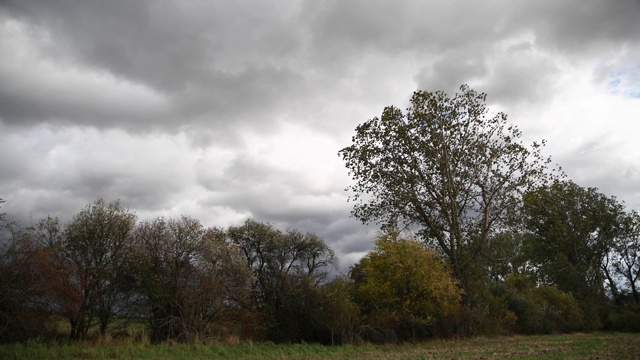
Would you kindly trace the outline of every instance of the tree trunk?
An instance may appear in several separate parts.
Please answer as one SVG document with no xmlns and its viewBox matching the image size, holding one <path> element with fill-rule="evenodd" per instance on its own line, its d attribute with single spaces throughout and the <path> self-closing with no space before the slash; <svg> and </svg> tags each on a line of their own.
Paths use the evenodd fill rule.
<svg viewBox="0 0 640 360">
<path fill-rule="evenodd" d="M 70 320 L 70 325 L 71 329 L 70 334 L 70 339 L 73 340 L 78 340 L 79 338 L 78 325 L 77 321 Z"/>
<path fill-rule="evenodd" d="M 100 320 L 100 335 L 104 336 L 106 334 L 108 326 L 108 319 L 107 319 L 104 318 Z"/>
</svg>

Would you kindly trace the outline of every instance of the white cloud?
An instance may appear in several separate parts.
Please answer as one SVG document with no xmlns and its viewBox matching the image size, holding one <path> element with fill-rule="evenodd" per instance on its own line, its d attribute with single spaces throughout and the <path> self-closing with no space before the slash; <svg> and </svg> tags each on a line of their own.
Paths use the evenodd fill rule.
<svg viewBox="0 0 640 360">
<path fill-rule="evenodd" d="M 380 114 L 386 105 L 405 107 L 414 89 L 455 91 L 464 82 L 487 94 L 491 110 L 507 112 L 510 121 L 519 125 L 527 142 L 548 139 L 547 151 L 579 185 L 596 186 L 627 201 L 628 206 L 640 210 L 638 130 L 640 114 L 640 5 L 634 0 L 622 0 L 611 4 L 599 0 L 547 1 L 424 2 L 405 1 L 392 4 L 380 1 L 198 2 L 113 1 L 98 2 L 40 1 L 0 3 L 0 177 L 0 197 L 8 200 L 2 210 L 24 219 L 52 214 L 66 219 L 98 197 L 121 200 L 141 217 L 191 215 L 208 225 L 230 226 L 252 216 L 280 227 L 314 232 L 326 238 L 347 266 L 371 248 L 376 226 L 364 227 L 348 216 L 351 206 L 343 190 L 351 181 L 337 152 L 349 144 L 357 124 Z"/>
<path fill-rule="evenodd" d="M 37 36 L 25 24 L 12 20 L 4 20 L 0 25 L 0 51 L 4 54 L 0 64 L 0 81 L 3 85 L 0 95 L 0 100 L 3 106 L 0 116 L 6 123 L 20 125 L 46 120 L 54 123 L 75 124 L 89 126 L 100 126 L 103 121 L 107 126 L 115 120 L 116 124 L 126 127 L 141 120 L 146 122 L 168 111 L 167 98 L 147 86 L 122 78 L 116 78 L 112 74 L 61 58 L 47 54 L 46 50 L 53 46 L 51 36 L 47 34 Z"/>
</svg>

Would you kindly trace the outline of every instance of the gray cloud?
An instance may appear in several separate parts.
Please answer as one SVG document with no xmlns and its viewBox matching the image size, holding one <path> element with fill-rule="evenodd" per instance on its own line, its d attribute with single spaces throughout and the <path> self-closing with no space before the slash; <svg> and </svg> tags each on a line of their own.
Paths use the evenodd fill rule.
<svg viewBox="0 0 640 360">
<path fill-rule="evenodd" d="M 324 236 L 349 265 L 371 247 L 375 226 L 364 227 L 349 216 L 350 206 L 343 191 L 350 181 L 336 151 L 348 144 L 356 124 L 379 115 L 385 105 L 405 106 L 413 89 L 456 91 L 463 82 L 487 93 L 490 105 L 504 111 L 530 135 L 549 139 L 554 157 L 579 184 L 599 187 L 639 207 L 637 148 L 631 135 L 637 127 L 640 68 L 640 3 L 636 0 L 604 1 L 600 0 L 445 2 L 323 1 L 228 1 L 224 2 L 124 1 L 8 1 L 0 2 L 0 197 L 7 200 L 2 210 L 26 220 L 51 214 L 66 219 L 99 196 L 111 200 L 119 198 L 142 217 L 191 215 L 210 225 L 234 225 L 250 215 L 284 229 L 295 228 Z"/>
<path fill-rule="evenodd" d="M 183 89 L 201 80 L 201 76 L 212 71 L 237 72 L 260 65 L 264 67 L 286 65 L 282 60 L 299 45 L 294 32 L 289 31 L 289 18 L 296 9 L 287 9 L 285 4 L 241 2 L 195 2 L 190 5 L 171 2 L 139 1 L 133 3 L 126 1 L 92 2 L 59 1 L 54 3 L 47 1 L 10 3 L 6 7 L 9 12 L 56 38 L 56 46 L 61 46 L 80 62 L 104 69 L 115 75 L 146 84 L 162 92 L 172 93 Z"/>
<path fill-rule="evenodd" d="M 42 74 L 17 74 L 15 69 L 7 68 L 0 75 L 5 85 L 0 93 L 1 117 L 6 123 L 19 124 L 55 121 L 63 125 L 78 125 L 105 128 L 124 128 L 140 131 L 152 129 L 179 129 L 191 126 L 208 126 L 219 129 L 212 134 L 226 133 L 240 123 L 249 128 L 268 128 L 273 121 L 273 113 L 291 93 L 305 92 L 292 55 L 301 45 L 296 33 L 289 30 L 295 8 L 287 11 L 280 6 L 264 3 L 203 3 L 192 7 L 166 2 L 44 2 L 8 2 L 4 7 L 9 14 L 15 14 L 20 30 L 13 41 L 16 46 L 30 47 L 37 59 L 30 59 Z"/>
<path fill-rule="evenodd" d="M 569 53 L 579 56 L 598 54 L 604 49 L 617 46 L 621 43 L 639 43 L 640 24 L 637 20 L 640 16 L 640 3 L 636 0 L 622 0 L 613 2 L 598 0 L 589 0 L 583 1 L 577 0 L 560 3 L 550 0 L 531 2 L 523 2 L 519 4 L 517 9 L 509 19 L 507 27 L 512 30 L 528 28 L 535 32 L 537 42 L 542 46 L 547 46 L 556 51 Z"/>
</svg>

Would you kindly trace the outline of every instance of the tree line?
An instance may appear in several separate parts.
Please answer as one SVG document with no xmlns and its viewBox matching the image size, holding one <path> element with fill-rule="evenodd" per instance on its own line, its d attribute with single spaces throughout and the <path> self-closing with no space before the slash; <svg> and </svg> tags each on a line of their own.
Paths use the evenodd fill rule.
<svg viewBox="0 0 640 360">
<path fill-rule="evenodd" d="M 323 298 L 322 287 L 337 264 L 335 253 L 318 236 L 294 230 L 280 231 L 268 224 L 249 219 L 244 224 L 227 228 L 205 228 L 200 221 L 187 216 L 166 219 L 162 217 L 137 222 L 136 215 L 117 201 L 109 203 L 99 199 L 87 206 L 64 225 L 56 218 L 47 217 L 31 227 L 19 227 L 11 223 L 5 225 L 10 235 L 5 241 L 0 267 L 1 288 L 0 334 L 3 341 L 23 340 L 35 336 L 47 336 L 50 325 L 63 319 L 68 322 L 71 339 L 85 339 L 93 327 L 103 336 L 115 321 L 127 319 L 145 323 L 151 342 L 170 340 L 188 342 L 235 337 L 259 340 L 294 342 L 319 338 L 323 328 L 320 323 Z"/>
<path fill-rule="evenodd" d="M 118 201 L 108 203 L 100 199 L 86 206 L 65 225 L 50 216 L 27 228 L 4 220 L 5 236 L 0 257 L 0 340 L 11 341 L 52 336 L 51 325 L 68 322 L 70 339 L 84 339 L 94 331 L 102 335 L 118 330 L 115 324 L 130 321 L 144 324 L 152 342 L 173 341 L 187 342 L 238 339 L 281 342 L 318 342 L 329 344 L 412 341 L 435 337 L 479 335 L 552 333 L 603 329 L 640 330 L 640 295 L 637 288 L 640 263 L 640 216 L 615 198 L 572 182 L 541 153 L 545 141 L 524 145 L 521 132 L 501 113 L 491 114 L 485 105 L 486 96 L 463 85 L 458 94 L 416 91 L 406 112 L 389 106 L 377 117 L 358 126 L 351 145 L 339 152 L 354 182 L 349 189 L 354 206 L 352 215 L 363 222 L 381 225 L 373 249 L 344 274 L 337 274 L 336 254 L 319 236 L 294 229 L 283 231 L 251 219 L 238 226 L 208 228 L 189 216 L 140 220 Z"/>
<path fill-rule="evenodd" d="M 568 179 L 561 168 L 550 166 L 551 159 L 542 155 L 545 140 L 526 145 L 522 140 L 522 131 L 508 122 L 505 113 L 491 113 L 485 104 L 486 96 L 464 85 L 452 97 L 443 92 L 415 91 L 405 112 L 393 106 L 386 107 L 381 115 L 359 125 L 350 145 L 339 152 L 353 180 L 349 189 L 354 206 L 352 215 L 365 223 L 378 223 L 384 230 L 402 229 L 411 232 L 420 243 L 439 254 L 446 262 L 461 293 L 459 332 L 467 334 L 517 332 L 528 333 L 588 330 L 610 327 L 640 330 L 638 291 L 640 217 L 635 211 L 627 212 L 624 205 L 615 198 L 599 193 L 597 189 L 581 187 Z"/>
</svg>

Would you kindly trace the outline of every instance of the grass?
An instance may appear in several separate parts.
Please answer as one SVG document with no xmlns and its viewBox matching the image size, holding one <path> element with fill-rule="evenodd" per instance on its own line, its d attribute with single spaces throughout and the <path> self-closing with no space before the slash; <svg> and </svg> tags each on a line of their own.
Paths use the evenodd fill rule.
<svg viewBox="0 0 640 360">
<path fill-rule="evenodd" d="M 301 344 L 285 345 L 241 343 L 236 345 L 216 344 L 211 345 L 199 344 L 166 344 L 154 345 L 139 343 L 121 343 L 114 340 L 91 343 L 56 344 L 32 341 L 21 344 L 0 345 L 0 359 L 31 359 L 35 360 L 68 359 L 365 359 L 369 360 L 384 359 L 634 359 L 640 359 L 640 334 L 620 333 L 594 333 L 562 335 L 501 337 L 495 338 L 477 338 L 458 340 L 435 340 L 418 344 L 338 346 L 334 347 L 311 344 Z"/>
</svg>

